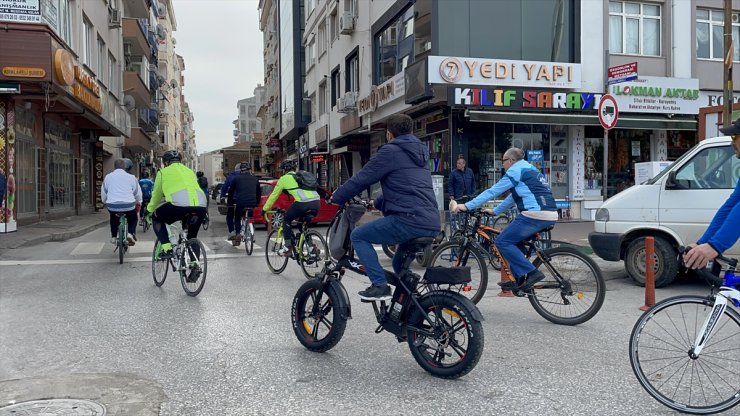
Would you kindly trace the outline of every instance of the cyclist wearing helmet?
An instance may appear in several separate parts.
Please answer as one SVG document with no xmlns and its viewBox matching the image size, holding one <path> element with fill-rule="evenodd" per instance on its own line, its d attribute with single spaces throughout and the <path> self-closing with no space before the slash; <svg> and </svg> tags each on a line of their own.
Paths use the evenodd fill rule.
<svg viewBox="0 0 740 416">
<path fill-rule="evenodd" d="M 237 163 L 234 169 L 227 177 L 220 191 L 220 202 L 227 205 L 227 211 L 226 216 L 228 232 L 228 240 L 233 240 L 236 236 L 234 229 L 235 203 L 234 198 L 234 192 L 227 193 L 227 190 L 231 188 L 231 183 L 240 173 L 241 163 Z"/>
<path fill-rule="evenodd" d="M 293 233 L 290 225 L 293 220 L 303 217 L 308 210 L 315 210 L 317 213 L 320 209 L 319 195 L 317 191 L 308 190 L 299 188 L 298 184 L 295 178 L 296 162 L 290 159 L 286 159 L 281 164 L 281 169 L 284 173 L 277 183 L 262 209 L 263 213 L 269 211 L 279 196 L 281 192 L 285 192 L 294 198 L 295 202 L 289 207 L 284 216 L 283 223 L 283 229 L 285 240 L 285 247 L 282 248 L 279 253 L 290 258 L 293 254 Z"/>
<path fill-rule="evenodd" d="M 146 207 L 150 201 L 152 192 L 154 185 L 153 181 L 149 177 L 149 171 L 145 171 L 141 173 L 141 177 L 138 182 L 142 193 L 142 206 L 140 210 L 140 220 L 143 221 L 145 217 Z"/>
<path fill-rule="evenodd" d="M 234 198 L 235 207 L 231 216 L 227 216 L 227 224 L 230 221 L 229 227 L 234 230 L 234 234 L 233 238 L 237 243 L 240 241 L 241 223 L 241 217 L 246 209 L 252 209 L 258 205 L 261 197 L 261 191 L 258 178 L 250 174 L 250 166 L 249 162 L 242 162 L 239 166 L 239 174 L 234 176 L 230 176 L 231 180 L 224 184 L 221 191 L 227 193 Z"/>
<path fill-rule="evenodd" d="M 130 246 L 134 245 L 136 241 L 136 235 L 137 219 L 136 206 L 142 203 L 142 191 L 135 177 L 125 171 L 127 165 L 125 159 L 119 159 L 114 162 L 114 171 L 105 176 L 101 190 L 101 201 L 105 204 L 110 214 L 111 243 L 116 244 L 117 238 L 117 232 L 119 221 L 117 217 L 117 213 L 125 213 L 128 223 L 128 230 L 127 239 Z"/>
<path fill-rule="evenodd" d="M 196 238 L 201 224 L 206 214 L 206 196 L 198 185 L 195 175 L 192 170 L 180 163 L 181 157 L 176 150 L 167 150 L 162 157 L 165 167 L 158 171 L 151 200 L 146 208 L 153 221 L 153 228 L 162 246 L 159 258 L 171 258 L 173 254 L 167 229 L 163 224 L 171 224 L 177 221 L 184 221 L 187 215 L 192 213 L 189 223 L 183 225 L 187 230 L 187 239 Z"/>
</svg>

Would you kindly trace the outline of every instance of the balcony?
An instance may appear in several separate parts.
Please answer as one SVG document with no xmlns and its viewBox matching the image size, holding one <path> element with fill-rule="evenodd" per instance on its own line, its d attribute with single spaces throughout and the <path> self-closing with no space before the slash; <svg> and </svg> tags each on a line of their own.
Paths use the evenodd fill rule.
<svg viewBox="0 0 740 416">
<path fill-rule="evenodd" d="M 123 89 L 126 94 L 131 95 L 135 99 L 137 108 L 148 107 L 150 102 L 152 101 L 150 92 L 137 71 L 126 70 L 123 75 Z"/>
<path fill-rule="evenodd" d="M 129 49 L 124 51 L 128 54 L 134 56 L 146 56 L 148 59 L 151 55 L 151 49 L 146 37 L 146 29 L 143 29 L 139 19 L 129 18 L 122 18 L 123 38 L 125 43 L 131 45 Z"/>
<path fill-rule="evenodd" d="M 134 153 L 148 152 L 152 149 L 153 143 L 152 139 L 140 128 L 132 128 L 130 137 L 125 140 L 125 146 Z"/>
<path fill-rule="evenodd" d="M 147 132 L 156 132 L 158 128 L 159 123 L 159 119 L 157 110 L 152 109 L 148 108 L 144 108 L 138 110 L 139 127 Z"/>
<path fill-rule="evenodd" d="M 126 3 L 127 17 L 149 17 L 149 8 L 150 0 L 127 0 Z"/>
</svg>

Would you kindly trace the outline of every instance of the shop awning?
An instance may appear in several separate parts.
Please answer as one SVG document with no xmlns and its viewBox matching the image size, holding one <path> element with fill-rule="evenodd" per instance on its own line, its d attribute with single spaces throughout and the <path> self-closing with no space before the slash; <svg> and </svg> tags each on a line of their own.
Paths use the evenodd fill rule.
<svg viewBox="0 0 740 416">
<path fill-rule="evenodd" d="M 597 115 L 585 114 L 524 113 L 477 110 L 466 110 L 465 115 L 471 122 L 500 122 L 522 124 L 581 125 L 600 125 Z M 685 115 L 668 118 L 663 115 L 639 114 L 620 114 L 616 128 L 652 129 L 663 130 L 684 130 L 697 131 L 697 122 L 694 117 Z"/>
</svg>

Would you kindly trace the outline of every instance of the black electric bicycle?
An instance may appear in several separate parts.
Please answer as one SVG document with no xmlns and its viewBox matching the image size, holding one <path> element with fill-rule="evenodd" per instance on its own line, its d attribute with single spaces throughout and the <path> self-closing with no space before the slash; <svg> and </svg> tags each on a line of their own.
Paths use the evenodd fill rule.
<svg viewBox="0 0 740 416">
<path fill-rule="evenodd" d="M 371 301 L 379 325 L 374 332 L 386 331 L 393 334 L 399 342 L 407 342 L 412 354 L 419 365 L 434 376 L 449 379 L 461 377 L 473 369 L 479 360 L 484 348 L 484 338 L 482 324 L 483 316 L 470 300 L 455 292 L 437 289 L 441 285 L 463 284 L 470 281 L 469 268 L 428 268 L 424 277 L 425 286 L 421 284 L 422 278 L 411 271 L 411 264 L 434 240 L 433 236 L 410 240 L 400 246 L 403 251 L 402 271 L 398 274 L 385 270 L 387 282 L 395 287 L 391 301 Z M 334 347 L 343 336 L 347 321 L 351 316 L 350 301 L 341 280 L 346 268 L 365 275 L 364 267 L 353 257 L 351 249 L 334 264 L 327 260 L 323 271 L 303 284 L 297 291 L 293 301 L 291 316 L 294 333 L 303 346 L 314 352 L 324 352 Z M 344 207 L 337 214 L 343 215 Z M 422 285 L 425 293 L 421 295 Z"/>
</svg>

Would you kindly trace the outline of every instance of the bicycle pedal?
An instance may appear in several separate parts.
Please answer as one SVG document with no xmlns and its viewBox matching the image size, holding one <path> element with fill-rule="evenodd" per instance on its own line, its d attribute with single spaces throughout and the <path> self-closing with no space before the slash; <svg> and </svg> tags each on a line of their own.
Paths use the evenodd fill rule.
<svg viewBox="0 0 740 416">
<path fill-rule="evenodd" d="M 369 300 L 360 298 L 360 301 L 363 303 L 373 303 L 377 301 L 373 300 Z"/>
</svg>

